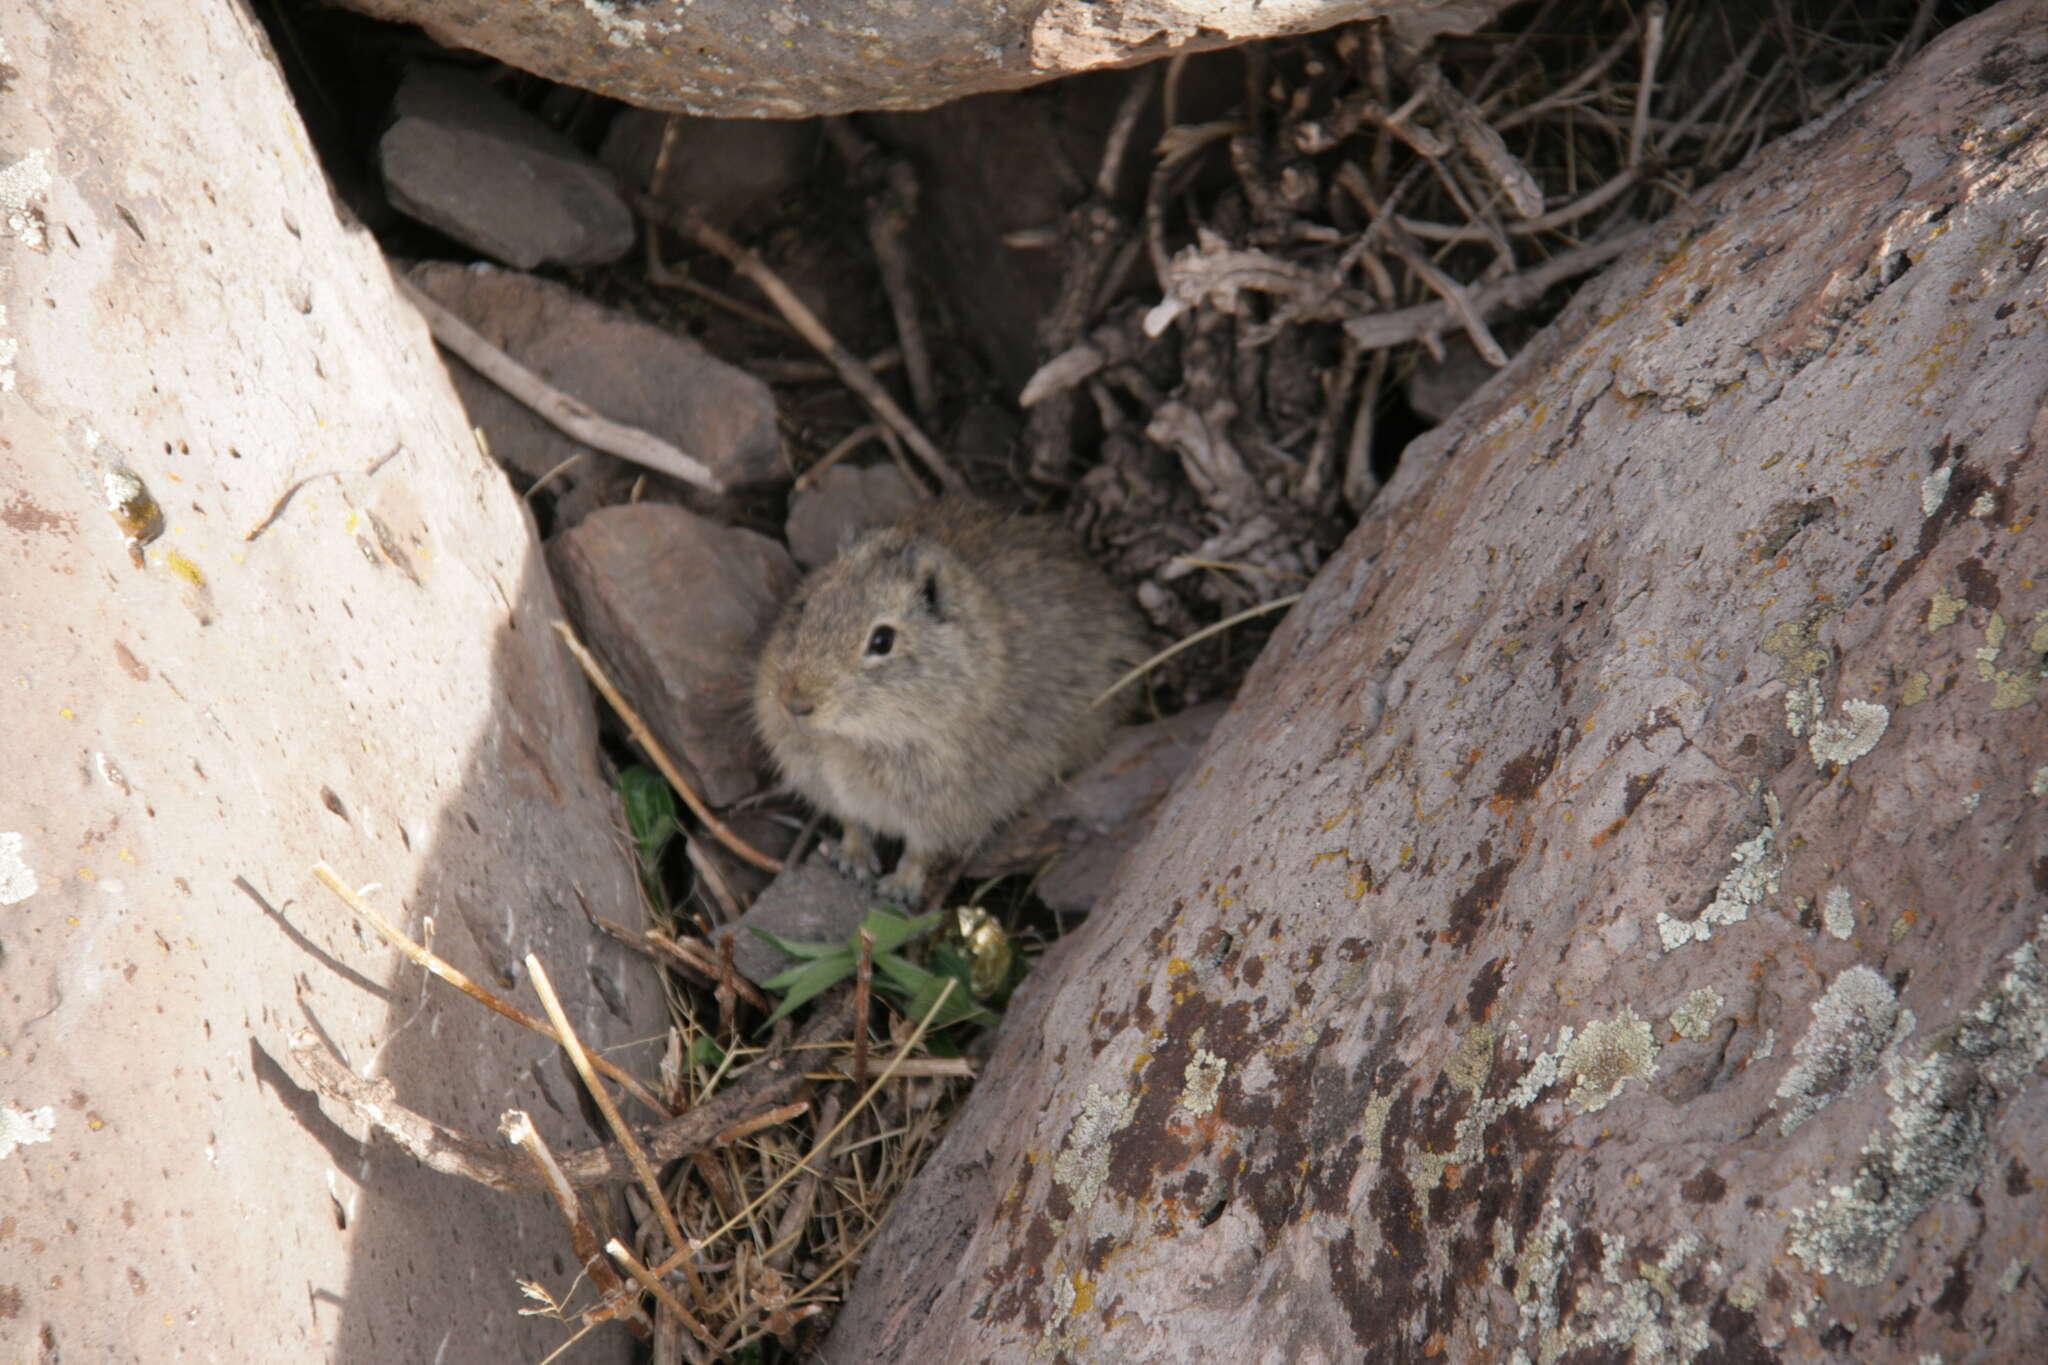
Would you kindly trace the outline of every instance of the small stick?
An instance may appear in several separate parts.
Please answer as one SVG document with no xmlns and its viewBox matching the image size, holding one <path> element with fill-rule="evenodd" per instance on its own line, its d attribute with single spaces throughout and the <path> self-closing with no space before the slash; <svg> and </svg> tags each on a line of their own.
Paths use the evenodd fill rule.
<svg viewBox="0 0 2048 1365">
<path fill-rule="evenodd" d="M 325 471 L 299 479 L 288 486 L 275 502 L 267 515 L 243 537 L 244 542 L 252 542 L 266 532 L 282 515 L 297 492 L 308 484 L 322 478 L 341 478 L 337 471 Z"/>
<path fill-rule="evenodd" d="M 1632 120 L 1627 164 L 1632 168 L 1640 166 L 1648 128 L 1649 110 L 1655 87 L 1656 70 L 1664 40 L 1666 9 L 1662 0 L 1652 0 L 1645 11 L 1641 69 Z"/>
<path fill-rule="evenodd" d="M 736 1143 L 763 1129 L 785 1123 L 808 1111 L 810 1107 L 809 1101 L 798 1101 L 753 1117 L 722 1131 L 714 1140 L 714 1146 L 724 1146 Z"/>
<path fill-rule="evenodd" d="M 636 193 L 631 200 L 642 215 L 682 232 L 730 262 L 772 301 L 796 332 L 834 366 L 843 381 L 883 420 L 892 427 L 948 491 L 965 492 L 965 481 L 883 387 L 870 370 L 839 343 L 788 285 L 753 251 L 742 247 L 692 209 L 677 209 Z"/>
<path fill-rule="evenodd" d="M 1376 410 L 1380 392 L 1390 365 L 1390 351 L 1383 348 L 1374 352 L 1358 402 L 1346 454 L 1346 461 L 1342 487 L 1346 504 L 1355 512 L 1362 513 L 1382 485 L 1372 468 L 1372 445 L 1376 427 Z"/>
<path fill-rule="evenodd" d="M 1654 229 L 1644 227 L 1561 254 L 1528 271 L 1499 279 L 1468 291 L 1470 304 L 1483 316 L 1497 309 L 1519 307 L 1531 301 L 1557 283 L 1594 270 L 1647 240 Z M 1442 330 L 1453 323 L 1456 317 L 1447 303 L 1433 302 L 1395 311 L 1353 317 L 1343 323 L 1348 333 L 1369 349 L 1393 346 Z"/>
<path fill-rule="evenodd" d="M 717 980 L 714 996 L 719 1008 L 721 1027 L 729 1033 L 735 1031 L 734 1018 L 738 976 L 734 963 L 735 943 L 734 935 L 729 933 L 721 937 L 718 942 L 719 954 Z"/>
<path fill-rule="evenodd" d="M 323 861 L 315 864 L 311 870 L 316 877 L 412 961 L 500 1015 L 559 1044 L 561 1039 L 546 1022 L 534 1017 L 471 980 L 464 972 L 415 942 L 375 910 Z M 627 1072 L 600 1055 L 594 1059 L 594 1066 L 615 1080 L 656 1113 L 667 1117 L 673 1112 Z"/>
<path fill-rule="evenodd" d="M 882 430 L 881 423 L 871 422 L 858 427 L 838 442 L 814 462 L 795 480 L 794 491 L 803 492 L 815 487 L 823 472 L 871 440 L 878 438 Z"/>
<path fill-rule="evenodd" d="M 1132 80 L 1121 101 L 1107 137 L 1095 184 L 1095 191 L 1105 201 L 1114 201 L 1124 159 L 1138 120 L 1150 98 L 1157 83 L 1157 66 L 1148 66 L 1141 69 Z"/>
<path fill-rule="evenodd" d="M 874 935 L 864 927 L 858 931 L 859 951 L 853 1000 L 853 1047 L 851 1073 L 856 1088 L 866 1085 L 867 1077 L 869 1041 L 869 1010 L 873 964 Z"/>
<path fill-rule="evenodd" d="M 633 707 L 625 699 L 567 622 L 558 619 L 552 625 L 594 686 L 621 717 L 636 743 L 642 748 L 696 816 L 719 841 L 753 865 L 774 874 L 783 870 L 781 862 L 755 849 L 710 812 Z"/>
<path fill-rule="evenodd" d="M 695 1335 L 706 1344 L 717 1349 L 716 1336 L 618 1239 L 614 1237 L 607 1242 L 605 1249 L 637 1284 L 655 1297 Z"/>
<path fill-rule="evenodd" d="M 901 158 L 886 158 L 841 115 L 824 119 L 825 134 L 845 159 L 867 205 L 867 232 L 894 320 L 915 407 L 920 417 L 930 421 L 936 406 L 932 361 L 917 310 L 911 259 L 905 242 L 918 205 L 919 187 L 914 170 Z"/>
<path fill-rule="evenodd" d="M 525 1111 L 513 1108 L 500 1117 L 500 1134 L 527 1153 L 545 1188 L 566 1221 L 573 1252 L 604 1300 L 603 1318 L 631 1316 L 636 1336 L 646 1337 L 646 1324 L 616 1271 L 605 1258 L 576 1191 L 567 1180 L 553 1154 Z"/>
<path fill-rule="evenodd" d="M 610 420 L 545 380 L 479 334 L 459 317 L 403 277 L 393 276 L 400 291 L 423 315 L 436 341 L 572 439 L 715 493 L 725 491 L 725 484 L 704 463 L 649 432 Z"/>
<path fill-rule="evenodd" d="M 1100 706 L 1124 688 L 1167 660 L 1208 638 L 1254 617 L 1290 607 L 1301 599 L 1303 593 L 1297 593 L 1254 606 L 1192 633 L 1127 672 L 1111 686 L 1094 699 L 1092 705 Z"/>
<path fill-rule="evenodd" d="M 637 1138 L 621 1116 L 607 1088 L 601 1082 L 554 989 L 539 955 L 529 952 L 524 961 L 536 991 L 570 1059 L 626 1155 L 650 1200 L 663 1230 L 678 1260 L 675 1268 L 681 1268 L 700 1312 L 706 1307 L 703 1285 L 690 1261 L 691 1243 L 683 1234 L 657 1176 Z M 703 1338 L 710 1344 L 714 1339 L 707 1335 Z"/>
</svg>

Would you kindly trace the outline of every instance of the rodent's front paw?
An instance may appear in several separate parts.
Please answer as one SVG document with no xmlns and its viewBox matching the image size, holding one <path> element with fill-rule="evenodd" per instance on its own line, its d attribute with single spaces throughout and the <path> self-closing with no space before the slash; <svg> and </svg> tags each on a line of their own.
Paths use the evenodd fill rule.
<svg viewBox="0 0 2048 1365">
<path fill-rule="evenodd" d="M 831 861 L 846 875 L 866 886 L 874 886 L 881 869 L 879 854 L 869 833 L 858 825 L 847 824 Z"/>
</svg>

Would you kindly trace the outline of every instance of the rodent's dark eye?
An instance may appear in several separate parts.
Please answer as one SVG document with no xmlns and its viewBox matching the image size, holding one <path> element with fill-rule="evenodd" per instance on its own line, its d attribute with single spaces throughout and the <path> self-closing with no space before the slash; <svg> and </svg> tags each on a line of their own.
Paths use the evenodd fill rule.
<svg viewBox="0 0 2048 1365">
<path fill-rule="evenodd" d="M 891 627 L 884 624 L 874 628 L 867 642 L 866 652 L 869 657 L 883 657 L 891 653 L 897 632 Z"/>
</svg>

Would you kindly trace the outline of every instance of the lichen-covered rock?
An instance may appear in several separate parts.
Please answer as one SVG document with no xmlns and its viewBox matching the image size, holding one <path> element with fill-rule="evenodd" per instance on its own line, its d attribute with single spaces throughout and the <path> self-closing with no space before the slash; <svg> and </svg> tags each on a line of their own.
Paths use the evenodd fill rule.
<svg viewBox="0 0 2048 1365">
<path fill-rule="evenodd" d="M 881 1234 L 823 1359 L 1876 1361 L 2025 1359 L 2048 1334 L 2041 1149 L 2048 1122 L 2048 684 L 2048 323 L 2040 284 L 2048 208 L 2048 3 L 2005 4 L 1954 29 L 1882 87 L 1767 152 L 1583 295 L 1484 397 L 1420 444 L 1285 624 L 1089 924 L 1053 948 L 1011 1007 L 981 1085 Z"/>
</svg>

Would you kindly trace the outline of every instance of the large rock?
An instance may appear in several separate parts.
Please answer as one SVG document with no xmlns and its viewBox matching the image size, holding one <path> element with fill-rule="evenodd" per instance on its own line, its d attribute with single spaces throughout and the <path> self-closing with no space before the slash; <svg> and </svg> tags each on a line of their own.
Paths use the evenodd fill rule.
<svg viewBox="0 0 2048 1365">
<path fill-rule="evenodd" d="M 541 1200 L 506 1198 L 426 1170 L 321 1109 L 287 1061 L 287 1038 L 306 1028 L 431 1116 L 490 1140 L 502 1110 L 522 1106 L 556 1145 L 597 1142 L 556 1051 L 407 966 L 309 874 L 321 858 L 444 957 L 534 1009 L 521 956 L 540 954 L 586 1039 L 605 1047 L 659 1033 L 666 1016 L 652 972 L 587 931 L 580 900 L 617 919 L 636 915 L 634 874 L 612 839 L 615 802 L 597 768 L 592 705 L 546 623 L 560 611 L 522 507 L 478 449 L 426 331 L 361 228 L 341 221 L 259 31 L 240 5 L 139 0 L 120 6 L 0 6 L 0 308 L 0 598 L 5 604 L 0 724 L 0 1357 L 47 1360 L 535 1361 L 567 1338 L 562 1323 L 521 1316 L 520 1274 L 565 1292 L 574 1278 L 559 1217 Z M 594 1339 L 591 1358 L 625 1358 L 624 1333 Z"/>
<path fill-rule="evenodd" d="M 751 707 L 753 664 L 760 644 L 799 575 L 783 546 L 750 530 L 719 525 L 680 507 L 643 503 L 604 508 L 549 543 L 550 558 L 583 634 L 625 695 L 709 803 L 726 805 L 758 789 L 764 756 L 754 735 Z"/>
<path fill-rule="evenodd" d="M 1308 0 L 1280 7 L 1255 0 L 1127 0 L 1110 6 L 1091 0 L 1042 0 L 1026 5 L 990 0 L 884 5 L 817 0 L 771 5 L 755 0 L 648 0 L 635 4 L 564 4 L 543 0 L 349 0 L 350 7 L 378 17 L 419 24 L 446 45 L 480 50 L 518 67 L 648 108 L 699 115 L 787 118 L 881 108 L 927 108 L 970 93 L 1023 87 L 1061 75 L 1233 45 L 1250 39 L 1309 32 L 1364 18 L 1391 16 L 1412 42 L 1448 29 L 1469 31 L 1505 6 L 1495 0 Z"/>
<path fill-rule="evenodd" d="M 984 1076 L 937 1153 L 887 1219 L 821 1360 L 2023 1361 L 2048 1337 L 2041 1202 L 2048 1062 L 2048 340 L 2040 294 L 2048 207 L 2048 4 L 2006 4 L 1953 30 L 1876 92 L 1769 151 L 1593 287 L 1533 347 L 1418 448 L 1269 644 L 1242 694 L 1084 929 L 1058 943 L 1011 1006 Z"/>
<path fill-rule="evenodd" d="M 424 63 L 408 73 L 394 100 L 395 119 L 378 144 L 379 163 L 391 203 L 403 212 L 517 269 L 531 269 L 541 264 L 586 265 L 615 261 L 634 244 L 634 219 L 604 170 L 562 135 L 495 93 L 470 73 Z"/>
</svg>

